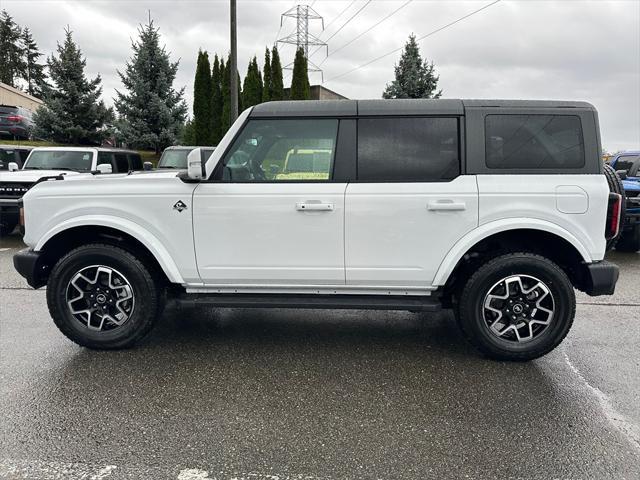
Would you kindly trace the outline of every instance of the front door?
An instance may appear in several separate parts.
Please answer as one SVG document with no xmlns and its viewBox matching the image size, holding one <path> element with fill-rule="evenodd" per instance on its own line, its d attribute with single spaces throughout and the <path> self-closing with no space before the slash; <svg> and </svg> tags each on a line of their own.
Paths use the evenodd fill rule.
<svg viewBox="0 0 640 480">
<path fill-rule="evenodd" d="M 344 285 L 344 200 L 346 184 L 332 181 L 338 123 L 337 119 L 250 119 L 223 159 L 222 179 L 198 185 L 193 198 L 193 224 L 198 271 L 205 285 L 256 287 L 308 285 Z"/>
</svg>

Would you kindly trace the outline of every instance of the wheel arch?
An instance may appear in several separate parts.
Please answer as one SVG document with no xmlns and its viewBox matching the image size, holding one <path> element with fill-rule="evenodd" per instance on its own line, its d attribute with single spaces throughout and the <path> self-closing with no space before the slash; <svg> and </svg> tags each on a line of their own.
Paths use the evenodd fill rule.
<svg viewBox="0 0 640 480">
<path fill-rule="evenodd" d="M 590 264 L 593 260 L 588 249 L 572 234 L 565 229 L 557 225 L 546 221 L 525 219 L 521 221 L 499 221 L 484 225 L 470 232 L 452 247 L 440 265 L 433 282 L 434 286 L 444 287 L 451 284 L 465 267 L 484 258 L 494 256 L 498 252 L 528 251 L 544 255 L 560 265 L 567 273 L 576 287 L 581 289 L 582 283 L 582 270 L 585 262 Z"/>
<path fill-rule="evenodd" d="M 112 243 L 146 259 L 163 274 L 168 282 L 182 284 L 184 281 L 174 261 L 167 250 L 155 236 L 147 231 L 141 231 L 139 226 L 125 219 L 109 217 L 100 218 L 92 217 L 77 217 L 59 224 L 41 237 L 33 249 L 44 252 L 50 265 L 77 246 L 94 241 L 105 243 Z"/>
</svg>

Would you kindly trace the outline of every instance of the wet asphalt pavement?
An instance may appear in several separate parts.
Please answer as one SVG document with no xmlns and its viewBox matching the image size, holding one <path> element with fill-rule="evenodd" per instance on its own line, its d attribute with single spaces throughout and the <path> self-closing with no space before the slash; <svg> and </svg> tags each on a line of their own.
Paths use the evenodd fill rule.
<svg viewBox="0 0 640 480">
<path fill-rule="evenodd" d="M 612 254 L 609 259 L 621 265 L 621 278 L 615 296 L 592 298 L 580 294 L 575 324 L 565 343 L 546 357 L 529 363 L 504 363 L 485 360 L 463 341 L 449 313 L 421 314 L 397 312 L 211 309 L 168 311 L 150 336 L 137 349 L 115 352 L 93 352 L 74 345 L 58 332 L 47 313 L 44 291 L 31 290 L 13 270 L 11 256 L 22 245 L 16 236 L 0 242 L 0 479 L 229 479 L 264 480 L 475 478 L 481 479 L 534 478 L 547 479 L 640 478 L 640 254 Z"/>
</svg>

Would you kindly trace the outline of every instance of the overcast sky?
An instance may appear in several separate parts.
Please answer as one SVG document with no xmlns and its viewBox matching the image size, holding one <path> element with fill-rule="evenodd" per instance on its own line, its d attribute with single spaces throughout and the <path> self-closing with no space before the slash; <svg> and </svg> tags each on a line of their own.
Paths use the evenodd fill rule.
<svg viewBox="0 0 640 480">
<path fill-rule="evenodd" d="M 604 148 L 611 150 L 640 148 L 640 0 L 612 1 L 555 1 L 504 0 L 419 42 L 422 55 L 435 63 L 444 97 L 457 98 L 505 98 L 587 100 L 599 109 Z M 110 104 L 116 88 L 121 87 L 117 74 L 131 54 L 130 42 L 136 35 L 137 26 L 147 20 L 149 10 L 173 59 L 181 59 L 176 86 L 185 86 L 187 102 L 191 103 L 197 49 L 226 55 L 228 51 L 228 0 L 116 0 L 109 1 L 35 0 L 0 0 L 0 9 L 6 9 L 20 25 L 30 27 L 43 52 L 50 54 L 63 35 L 63 28 L 68 24 L 87 59 L 87 73 L 92 76 L 99 73 L 103 79 L 105 101 Z M 350 98 L 379 98 L 385 86 L 393 77 L 393 67 L 401 53 L 395 53 L 340 78 L 335 77 L 403 45 L 409 34 L 425 35 L 486 5 L 492 1 L 413 0 L 392 16 L 345 48 L 341 47 L 404 4 L 407 0 L 309 0 L 308 4 L 324 18 L 326 30 L 317 20 L 310 21 L 309 32 L 329 41 L 330 56 L 325 60 L 325 50 L 316 53 L 310 59 L 317 64 L 323 63 L 325 86 Z M 272 45 L 278 34 L 282 38 L 295 30 L 295 21 L 288 17 L 280 31 L 280 14 L 295 5 L 294 1 L 238 0 L 238 38 L 239 68 L 243 77 L 249 58 L 256 54 L 262 68 L 265 45 Z M 285 65 L 292 61 L 294 46 L 281 46 L 281 57 Z M 311 84 L 321 83 L 320 74 L 311 74 Z"/>
</svg>

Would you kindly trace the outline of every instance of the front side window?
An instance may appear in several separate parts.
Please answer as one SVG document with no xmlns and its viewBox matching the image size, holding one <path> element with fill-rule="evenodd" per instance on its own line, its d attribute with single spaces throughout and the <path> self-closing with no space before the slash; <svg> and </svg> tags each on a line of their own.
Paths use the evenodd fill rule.
<svg viewBox="0 0 640 480">
<path fill-rule="evenodd" d="M 294 120 L 250 120 L 227 153 L 224 160 L 223 180 L 232 182 L 329 181 L 331 176 L 338 126 L 338 119 L 296 119 Z"/>
<path fill-rule="evenodd" d="M 158 168 L 177 169 L 187 169 L 187 158 L 192 149 L 165 149 L 158 163 Z"/>
<path fill-rule="evenodd" d="M 89 151 L 32 151 L 23 169 L 44 170 L 48 169 L 57 170 L 69 170 L 85 172 L 91 171 L 93 154 Z"/>
<path fill-rule="evenodd" d="M 425 117 L 421 118 L 381 118 L 359 119 L 358 124 L 358 180 L 370 182 L 416 182 L 447 181 L 457 177 L 460 173 L 458 122 L 456 118 Z"/>
<path fill-rule="evenodd" d="M 528 115 L 510 114 L 500 115 L 486 115 L 485 125 L 486 166 L 491 169 L 572 169 L 584 167 L 585 162 L 584 144 L 580 117 L 571 115 L 554 115 L 534 114 Z"/>
</svg>

